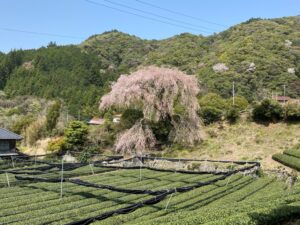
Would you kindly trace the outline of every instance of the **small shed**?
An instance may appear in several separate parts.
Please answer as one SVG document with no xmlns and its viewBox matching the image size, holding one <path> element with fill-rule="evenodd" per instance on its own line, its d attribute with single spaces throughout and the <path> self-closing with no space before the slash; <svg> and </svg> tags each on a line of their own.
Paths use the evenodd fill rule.
<svg viewBox="0 0 300 225">
<path fill-rule="evenodd" d="M 22 138 L 21 136 L 10 131 L 6 129 L 2 128 L 0 128 L 0 156 L 9 156 L 18 155 L 18 152 L 16 146 L 16 141 L 18 141 L 22 140 Z"/>
</svg>

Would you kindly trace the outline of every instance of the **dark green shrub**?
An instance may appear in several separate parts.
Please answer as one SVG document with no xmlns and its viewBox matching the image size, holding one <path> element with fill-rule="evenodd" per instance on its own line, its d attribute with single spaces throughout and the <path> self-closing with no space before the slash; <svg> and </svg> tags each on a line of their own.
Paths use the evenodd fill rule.
<svg viewBox="0 0 300 225">
<path fill-rule="evenodd" d="M 143 118 L 143 112 L 139 110 L 133 109 L 128 109 L 123 112 L 121 117 L 120 124 L 123 129 L 128 129 L 132 127 L 135 123 L 138 120 L 142 118 Z"/>
<path fill-rule="evenodd" d="M 283 117 L 283 109 L 281 105 L 275 101 L 267 99 L 265 99 L 260 103 L 255 105 L 253 109 L 252 116 L 253 119 L 257 121 L 275 122 L 281 120 Z"/>
<path fill-rule="evenodd" d="M 203 120 L 204 124 L 208 124 L 219 121 L 222 119 L 223 111 L 217 108 L 209 106 L 206 106 L 201 108 L 200 115 Z"/>
<path fill-rule="evenodd" d="M 221 120 L 223 115 L 225 115 L 226 119 L 230 122 L 236 122 L 240 115 L 240 112 L 244 110 L 248 107 L 248 103 L 247 99 L 242 96 L 237 96 L 235 97 L 234 106 L 232 98 L 228 99 L 223 99 L 220 95 L 213 93 L 208 93 L 199 100 L 200 108 L 200 115 L 202 118 L 205 124 L 208 124 Z"/>
<path fill-rule="evenodd" d="M 285 113 L 284 114 L 285 120 L 290 121 L 300 121 L 300 104 L 294 103 L 289 103 L 285 105 L 284 110 Z"/>
<path fill-rule="evenodd" d="M 232 107 L 229 108 L 226 113 L 226 118 L 229 122 L 234 123 L 237 121 L 240 115 L 240 110 L 239 112 L 238 108 L 232 106 Z"/>
<path fill-rule="evenodd" d="M 228 102 L 223 98 L 219 95 L 214 93 L 209 93 L 205 95 L 199 100 L 200 107 L 200 111 L 199 113 L 205 125 L 215 122 L 220 121 L 228 108 Z"/>
<path fill-rule="evenodd" d="M 150 124 L 149 124 L 152 130 L 154 135 L 158 142 L 166 143 L 166 142 L 170 141 L 169 139 L 169 135 L 172 129 L 173 129 L 173 125 L 171 124 L 171 120 L 166 118 L 166 119 L 160 121 L 155 123 L 156 122 L 150 122 Z"/>
<path fill-rule="evenodd" d="M 69 150 L 81 150 L 85 143 L 86 143 L 87 139 L 88 132 L 88 128 L 86 124 L 80 121 L 72 121 L 68 126 L 65 131 L 65 136 L 66 148 Z"/>
<path fill-rule="evenodd" d="M 228 107 L 228 102 L 226 102 L 226 100 L 219 95 L 215 93 L 209 93 L 200 98 L 199 103 L 200 107 L 212 107 L 222 111 L 222 110 L 226 110 Z"/>
<path fill-rule="evenodd" d="M 256 175 L 259 177 L 264 177 L 265 175 L 263 169 L 259 168 L 256 172 Z"/>
<path fill-rule="evenodd" d="M 47 151 L 51 152 L 52 153 L 58 153 L 63 151 L 66 150 L 66 144 L 65 139 L 64 137 L 61 137 L 57 138 L 48 142 Z"/>
<path fill-rule="evenodd" d="M 246 109 L 247 108 L 249 104 L 247 100 L 247 99 L 242 96 L 235 96 L 234 101 L 234 106 L 238 111 L 242 111 Z M 232 106 L 233 102 L 232 98 L 228 99 L 227 100 L 227 104 L 228 106 Z"/>
</svg>

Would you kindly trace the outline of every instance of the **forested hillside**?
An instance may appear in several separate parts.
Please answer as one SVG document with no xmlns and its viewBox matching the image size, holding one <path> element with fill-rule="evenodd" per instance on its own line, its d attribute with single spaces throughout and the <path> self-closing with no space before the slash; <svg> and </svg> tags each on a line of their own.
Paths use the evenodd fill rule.
<svg viewBox="0 0 300 225">
<path fill-rule="evenodd" d="M 204 90 L 218 93 L 227 98 L 231 93 L 232 80 L 236 82 L 237 93 L 251 101 L 271 95 L 271 91 L 282 95 L 283 85 L 287 85 L 287 94 L 292 97 L 298 97 L 300 93 L 300 16 L 268 20 L 252 19 L 244 23 L 234 26 L 223 32 L 208 37 L 198 36 L 186 33 L 163 40 L 145 40 L 115 30 L 92 36 L 78 46 L 57 46 L 53 43 L 36 50 L 14 50 L 7 54 L 0 54 L 0 89 L 4 90 L 8 96 L 29 95 L 34 95 L 45 98 L 59 98 L 63 99 L 73 115 L 79 115 L 87 117 L 97 113 L 97 107 L 100 97 L 109 90 L 111 82 L 116 80 L 120 75 L 136 69 L 138 66 L 151 64 L 166 65 L 177 67 L 189 74 L 194 74 L 198 76 Z"/>
<path fill-rule="evenodd" d="M 146 60 L 148 53 L 152 52 L 158 45 L 158 41 L 150 41 L 141 39 L 135 36 L 113 30 L 114 31 L 106 32 L 100 35 L 94 35 L 89 38 L 80 45 L 84 52 L 88 53 L 88 54 L 92 53 L 96 54 L 102 63 L 103 66 L 102 69 L 118 71 L 120 73 L 128 73 L 130 69 L 135 68 Z"/>
<path fill-rule="evenodd" d="M 101 71 L 102 66 L 101 62 L 95 55 L 82 52 L 77 46 L 66 46 L 62 47 L 52 46 L 34 51 L 16 51 L 9 53 L 2 63 L 2 67 L 9 68 L 8 72 L 4 71 L 2 85 L 9 96 L 28 95 L 34 95 L 46 98 L 60 98 L 64 99 L 69 107 L 70 111 L 74 114 L 80 109 L 87 114 L 92 110 L 91 107 L 95 106 L 98 98 L 105 92 L 106 84 L 110 79 L 114 79 L 114 75 L 108 71 Z M 5 77 L 9 78 L 6 81 Z"/>
<path fill-rule="evenodd" d="M 288 87 L 287 94 L 295 97 L 299 95 L 300 78 L 300 56 L 299 52 L 294 51 L 294 46 L 299 42 L 300 26 L 300 17 L 293 17 L 284 19 L 266 20 L 254 19 L 233 27 L 226 31 L 212 37 L 212 43 L 210 46 L 210 50 L 202 61 L 208 65 L 200 69 L 198 73 L 202 81 L 207 85 L 209 89 L 218 89 L 222 95 L 227 95 L 231 85 L 230 81 L 236 81 L 239 93 L 251 100 L 262 97 L 267 94 L 270 96 L 272 90 L 281 94 L 285 83 Z M 223 73 L 213 71 L 212 66 L 217 63 L 224 63 L 229 69 Z"/>
</svg>

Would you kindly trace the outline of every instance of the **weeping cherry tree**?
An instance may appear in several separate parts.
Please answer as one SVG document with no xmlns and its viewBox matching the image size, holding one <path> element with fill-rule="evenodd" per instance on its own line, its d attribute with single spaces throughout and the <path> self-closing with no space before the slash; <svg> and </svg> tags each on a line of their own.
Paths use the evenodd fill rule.
<svg viewBox="0 0 300 225">
<path fill-rule="evenodd" d="M 139 120 L 130 128 L 119 134 L 116 145 L 117 152 L 128 153 L 141 154 L 146 150 L 153 148 L 156 143 L 156 139 L 151 128 L 150 123 L 155 123 L 160 121 L 169 120 L 173 128 L 169 131 L 168 139 L 172 142 L 187 145 L 192 145 L 201 141 L 203 136 L 201 126 L 201 122 L 197 112 L 199 108 L 197 99 L 197 95 L 200 91 L 197 80 L 194 76 L 185 74 L 177 69 L 161 68 L 155 66 L 151 66 L 141 69 L 129 75 L 121 75 L 119 79 L 112 86 L 111 92 L 101 98 L 100 109 L 107 109 L 113 107 L 121 109 L 127 109 L 132 108 L 141 110 L 144 116 Z"/>
</svg>

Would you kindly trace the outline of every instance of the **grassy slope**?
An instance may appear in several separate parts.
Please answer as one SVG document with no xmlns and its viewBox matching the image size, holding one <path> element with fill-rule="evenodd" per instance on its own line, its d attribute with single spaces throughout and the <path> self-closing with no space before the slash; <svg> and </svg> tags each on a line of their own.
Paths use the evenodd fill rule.
<svg viewBox="0 0 300 225">
<path fill-rule="evenodd" d="M 234 125 L 223 124 L 225 125 L 215 124 L 205 127 L 206 133 L 206 139 L 203 144 L 191 150 L 175 151 L 171 154 L 178 154 L 179 157 L 213 158 L 214 159 L 245 160 L 251 160 L 256 159 L 261 161 L 264 169 L 276 168 L 282 165 L 272 160 L 272 155 L 276 153 L 280 153 L 284 150 L 290 148 L 300 140 L 300 124 L 289 124 L 281 123 L 271 124 L 267 126 L 251 122 L 242 122 Z"/>
</svg>

